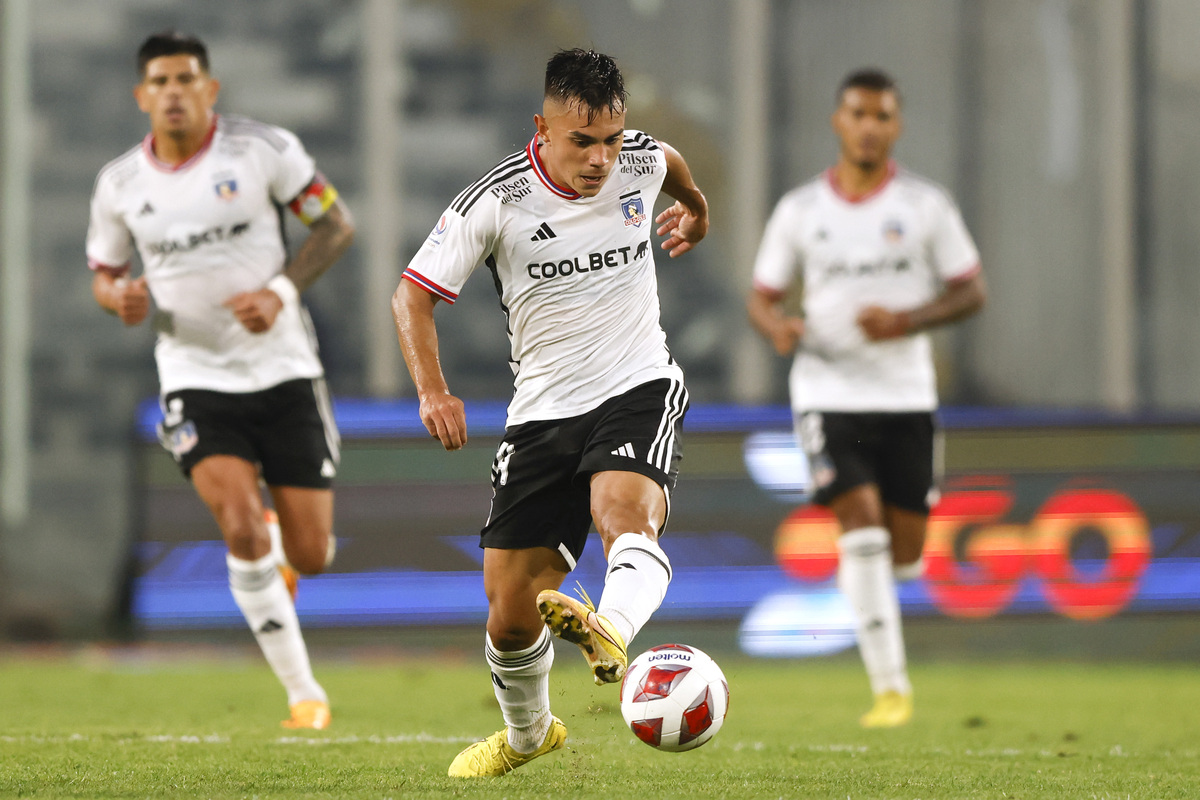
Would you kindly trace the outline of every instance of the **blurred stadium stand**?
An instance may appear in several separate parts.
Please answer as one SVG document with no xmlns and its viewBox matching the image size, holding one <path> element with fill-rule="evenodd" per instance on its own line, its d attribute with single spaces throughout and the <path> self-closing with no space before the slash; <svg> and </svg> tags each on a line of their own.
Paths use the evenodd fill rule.
<svg viewBox="0 0 1200 800">
<path fill-rule="evenodd" d="M 378 221 L 363 202 L 369 170 L 362 108 L 372 76 L 362 69 L 372 0 L 330 3 L 313 0 L 172 0 L 31 0 L 33 181 L 32 194 L 32 513 L 28 524 L 3 532 L 0 632 L 15 636 L 102 635 L 122 601 L 120 575 L 137 521 L 134 408 L 157 390 L 148 329 L 124 329 L 94 306 L 83 256 L 88 196 L 97 170 L 143 136 L 146 122 L 133 103 L 134 50 L 147 33 L 172 26 L 205 38 L 223 88 L 219 110 L 253 116 L 296 131 L 365 225 L 392 224 L 399 233 L 398 271 L 456 192 L 530 137 L 545 58 L 559 46 L 594 46 L 619 58 L 631 89 L 630 125 L 648 130 L 682 150 L 714 207 L 711 239 L 684 261 L 659 263 L 663 321 L 697 402 L 783 403 L 785 365 L 754 344 L 742 314 L 744 284 L 758 230 L 739 232 L 732 166 L 747 120 L 739 116 L 734 77 L 744 66 L 729 33 L 749 6 L 766 14 L 760 40 L 766 63 L 768 173 L 761 200 L 768 209 L 783 192 L 827 167 L 834 154 L 828 121 L 836 82 L 851 68 L 876 63 L 896 73 L 905 93 L 907 131 L 897 155 L 904 164 L 944 184 L 958 197 L 982 251 L 993 298 L 982 317 L 937 338 L 944 401 L 950 404 L 1200 412 L 1200 348 L 1195 347 L 1195 298 L 1200 295 L 1194 215 L 1200 168 L 1189 147 L 1200 106 L 1200 61 L 1188 32 L 1200 29 L 1200 8 L 1188 0 L 934 0 L 821 2 L 800 0 L 410 0 L 394 3 L 400 89 L 396 109 L 404 201 L 399 219 Z M 306 295 L 319 329 L 331 386 L 340 398 L 370 394 L 369 350 L 394 334 L 371 327 L 368 297 L 364 247 L 358 246 Z M 440 314 L 444 361 L 454 389 L 469 399 L 503 399 L 512 391 L 502 320 L 490 282 L 476 276 L 454 310 Z"/>
</svg>

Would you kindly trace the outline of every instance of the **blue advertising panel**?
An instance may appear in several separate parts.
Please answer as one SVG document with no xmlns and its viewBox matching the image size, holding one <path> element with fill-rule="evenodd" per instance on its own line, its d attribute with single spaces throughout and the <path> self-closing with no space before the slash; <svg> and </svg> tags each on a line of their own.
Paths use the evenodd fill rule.
<svg viewBox="0 0 1200 800">
<path fill-rule="evenodd" d="M 944 490 L 931 518 L 923 578 L 900 587 L 904 614 L 978 619 L 1007 614 L 1051 614 L 1087 623 L 1125 612 L 1195 610 L 1200 604 L 1200 420 L 1118 418 L 1077 412 L 1005 412 L 947 409 L 941 416 L 946 435 Z M 663 546 L 673 562 L 674 579 L 657 619 L 738 621 L 745 649 L 766 655 L 825 652 L 852 644 L 848 610 L 834 587 L 836 527 L 826 512 L 807 504 L 807 468 L 793 441 L 786 407 L 695 406 L 686 418 L 683 465 Z M 450 454 L 428 436 L 417 416 L 415 401 L 342 401 L 334 409 L 345 442 L 334 508 L 339 557 L 328 573 L 302 580 L 296 607 L 306 627 L 482 622 L 486 615 L 478 534 L 491 498 L 488 472 L 503 431 L 503 403 L 468 403 L 469 444 Z M 153 438 L 158 406 L 148 401 L 139 416 L 142 519 L 132 611 L 136 623 L 149 629 L 239 627 L 244 624 L 227 588 L 223 545 L 207 511 Z M 599 541 L 590 544 L 573 575 L 594 597 L 601 591 L 605 565 Z"/>
</svg>

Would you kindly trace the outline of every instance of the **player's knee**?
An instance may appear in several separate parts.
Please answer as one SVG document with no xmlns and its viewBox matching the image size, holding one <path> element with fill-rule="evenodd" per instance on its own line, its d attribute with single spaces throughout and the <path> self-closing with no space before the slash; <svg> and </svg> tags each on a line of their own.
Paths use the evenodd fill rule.
<svg viewBox="0 0 1200 800">
<path fill-rule="evenodd" d="M 265 529 L 259 521 L 261 511 L 256 512 L 242 504 L 228 503 L 215 506 L 212 510 L 230 552 L 239 557 L 246 558 L 254 558 L 265 554 L 270 548 L 269 538 Z"/>
<path fill-rule="evenodd" d="M 603 519 L 595 519 L 596 528 L 601 537 L 606 551 L 617 538 L 625 533 L 635 533 L 640 534 L 653 541 L 657 539 L 657 527 L 646 516 L 613 514 Z"/>
<path fill-rule="evenodd" d="M 634 498 L 593 498 L 592 515 L 595 526 L 607 546 L 621 534 L 630 532 L 642 534 L 653 540 L 662 524 L 664 515 L 660 505 Z"/>
<path fill-rule="evenodd" d="M 912 564 L 921 560 L 923 552 L 923 542 L 913 543 L 893 534 L 892 541 L 893 561 L 897 569 L 903 566 Z"/>
<path fill-rule="evenodd" d="M 296 554 L 288 554 L 288 561 L 294 569 L 301 574 L 307 576 L 317 575 L 324 571 L 325 567 L 325 563 L 323 558 L 315 558 L 311 552 L 306 551 Z"/>
<path fill-rule="evenodd" d="M 531 624 L 531 620 L 522 619 L 497 613 L 494 607 L 489 615 L 487 630 L 493 644 L 498 650 L 505 651 L 521 650 L 532 646 L 541 634 L 543 627 L 540 617 L 534 617 L 535 624 Z"/>
<path fill-rule="evenodd" d="M 302 574 L 308 576 L 320 574 L 328 567 L 331 560 L 330 550 L 333 539 L 329 533 L 322 531 L 317 531 L 310 534 L 306 534 L 294 537 L 290 537 L 290 541 L 285 546 L 287 558 L 292 567 Z"/>
<path fill-rule="evenodd" d="M 844 532 L 866 528 L 884 527 L 883 515 L 876 509 L 867 504 L 853 504 L 841 507 L 837 511 L 837 517 Z"/>
</svg>

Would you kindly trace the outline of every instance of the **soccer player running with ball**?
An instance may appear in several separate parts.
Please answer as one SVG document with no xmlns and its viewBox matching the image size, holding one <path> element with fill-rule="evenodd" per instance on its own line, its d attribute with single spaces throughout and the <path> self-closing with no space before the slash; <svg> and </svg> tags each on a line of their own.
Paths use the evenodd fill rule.
<svg viewBox="0 0 1200 800">
<path fill-rule="evenodd" d="M 507 321 L 515 383 L 504 436 L 492 466 L 493 501 L 481 535 L 484 586 L 489 605 L 484 652 L 506 728 L 459 753 L 448 770 L 452 777 L 498 776 L 565 745 L 566 727 L 549 712 L 549 675 L 554 654 L 550 633 L 580 646 L 598 684 L 619 681 L 627 665 L 626 647 L 662 602 L 671 576 L 671 564 L 656 540 L 666 524 L 681 453 L 679 435 L 688 400 L 681 370 L 670 355 L 660 323 L 652 233 L 667 237 L 662 246 L 673 258 L 690 250 L 708 232 L 708 206 L 682 157 L 673 148 L 640 131 L 625 129 L 626 93 L 617 65 L 608 55 L 577 49 L 558 52 L 547 63 L 543 112 L 534 117 L 537 131 L 525 149 L 509 156 L 455 198 L 407 268 L 392 301 L 400 345 L 418 392 L 421 420 L 448 451 L 461 448 L 468 439 L 463 403 L 452 394 L 440 369 L 433 313 L 436 302 L 453 303 L 468 277 L 482 263 L 491 274 Z M 592 522 L 599 532 L 609 565 L 598 607 L 557 591 L 582 554 Z M 649 218 L 660 190 L 677 201 L 652 222 Z"/>
<path fill-rule="evenodd" d="M 327 695 L 313 675 L 294 605 L 295 573 L 314 574 L 326 568 L 333 552 L 333 480 L 340 448 L 311 323 L 299 295 L 335 262 L 352 242 L 354 230 L 349 213 L 292 132 L 247 119 L 213 113 L 220 85 L 210 74 L 206 47 L 199 39 L 170 32 L 149 36 L 137 53 L 136 104 L 149 116 L 150 132 L 142 142 L 101 169 L 94 187 L 86 249 L 96 302 L 129 326 L 138 325 L 153 314 L 162 410 L 160 437 L 215 518 L 226 542 L 229 587 L 270 665 L 285 688 L 291 713 L 285 728 L 325 728 L 331 721 Z M 280 207 L 288 206 L 311 230 L 294 257 L 287 260 Z M 278 518 L 264 509 L 260 480 L 267 484 Z M 140 277 L 129 277 L 135 248 L 144 270 Z"/>
<path fill-rule="evenodd" d="M 753 324 L 781 355 L 795 354 L 789 383 L 797 436 L 809 462 L 817 504 L 828 507 L 840 523 L 838 584 L 855 611 L 858 642 L 876 702 L 860 721 L 866 727 L 893 727 L 908 723 L 913 711 L 912 689 L 907 673 L 896 582 L 920 577 L 929 506 L 935 501 L 936 383 L 928 330 L 974 315 L 986 301 L 978 252 L 951 197 L 941 188 L 896 166 L 889 156 L 901 132 L 900 95 L 891 77 L 875 69 L 852 72 L 839 87 L 832 125 L 841 145 L 837 162 L 827 173 L 783 196 L 767 224 L 755 264 L 747 311 Z M 796 284 L 803 288 L 803 317 L 789 316 L 784 309 L 785 294 Z"/>
</svg>

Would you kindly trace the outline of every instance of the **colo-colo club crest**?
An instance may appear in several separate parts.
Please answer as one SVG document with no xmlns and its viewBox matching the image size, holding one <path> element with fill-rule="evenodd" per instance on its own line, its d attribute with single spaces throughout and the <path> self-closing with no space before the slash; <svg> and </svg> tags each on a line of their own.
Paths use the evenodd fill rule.
<svg viewBox="0 0 1200 800">
<path fill-rule="evenodd" d="M 640 195 L 625 198 L 622 202 L 622 212 L 625 219 L 625 226 L 632 226 L 639 227 L 646 218 L 643 202 Z"/>
</svg>

